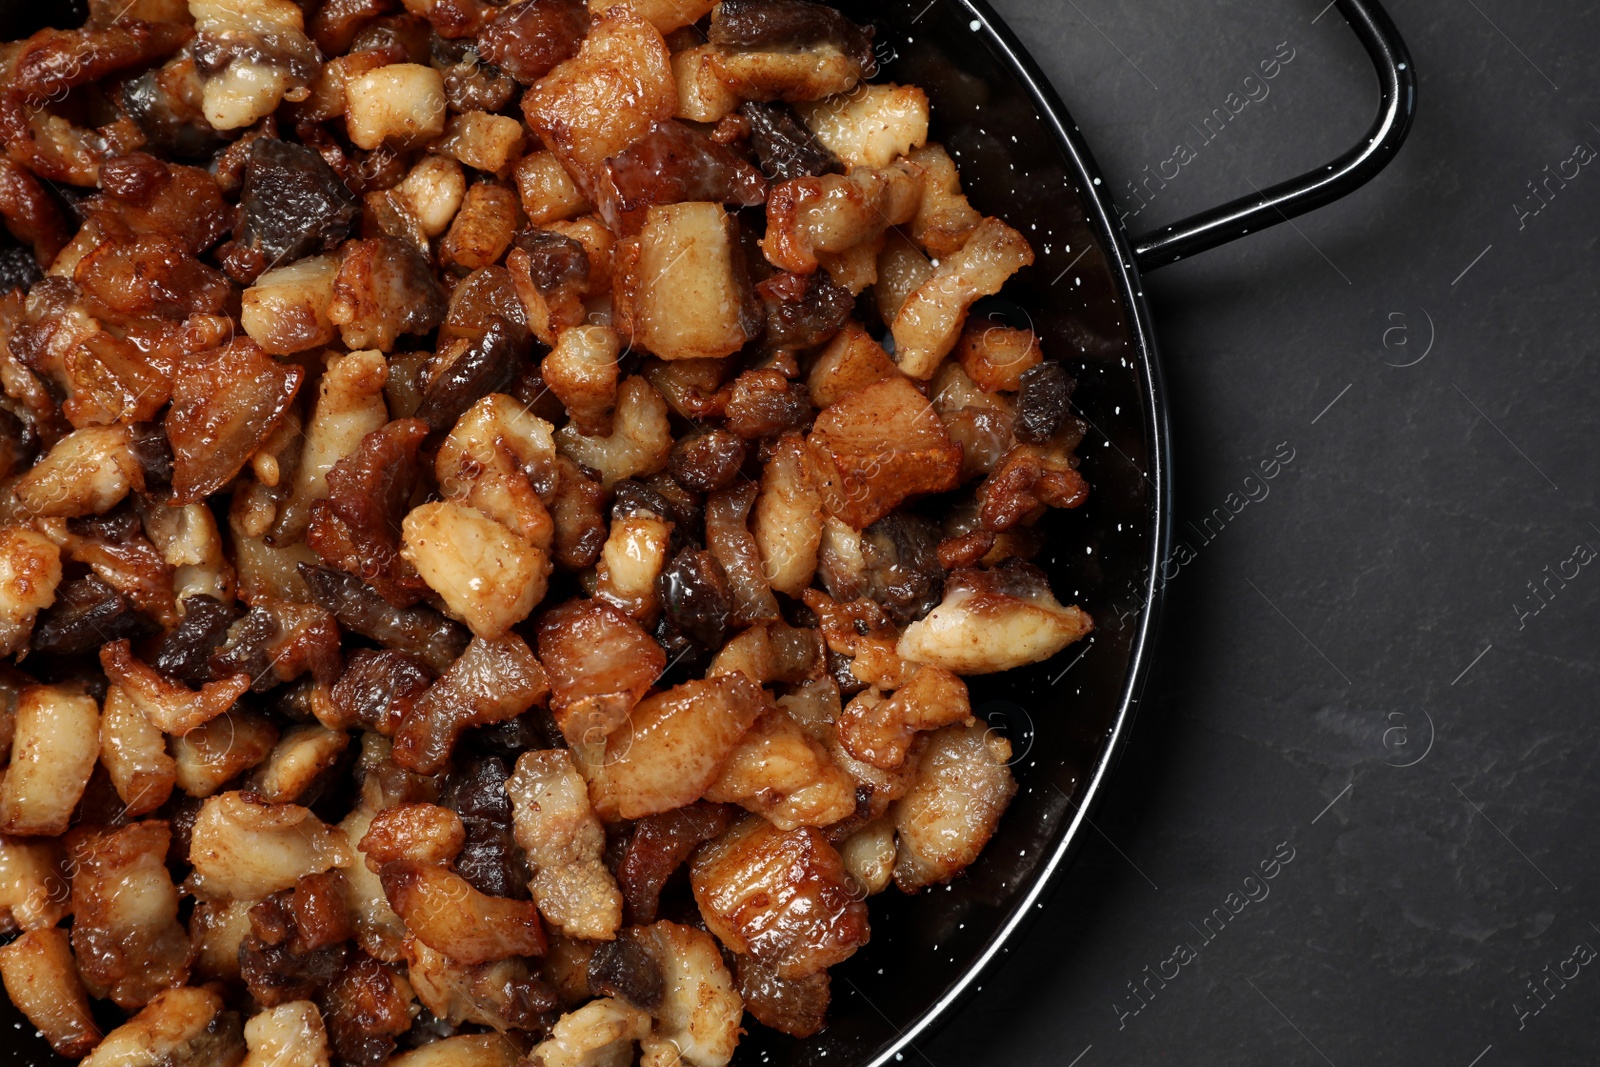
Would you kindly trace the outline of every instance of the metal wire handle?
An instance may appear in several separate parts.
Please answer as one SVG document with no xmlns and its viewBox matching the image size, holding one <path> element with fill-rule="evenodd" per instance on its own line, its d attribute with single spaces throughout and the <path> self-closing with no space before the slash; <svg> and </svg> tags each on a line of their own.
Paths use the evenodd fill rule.
<svg viewBox="0 0 1600 1067">
<path fill-rule="evenodd" d="M 1416 72 L 1407 48 L 1391 19 L 1376 0 L 1337 0 L 1337 7 L 1349 22 L 1374 63 L 1382 94 L 1378 114 L 1364 141 L 1325 167 L 1133 239 L 1134 256 L 1141 271 L 1148 272 L 1285 221 L 1342 198 L 1368 182 L 1387 166 L 1411 130 L 1418 100 Z"/>
</svg>

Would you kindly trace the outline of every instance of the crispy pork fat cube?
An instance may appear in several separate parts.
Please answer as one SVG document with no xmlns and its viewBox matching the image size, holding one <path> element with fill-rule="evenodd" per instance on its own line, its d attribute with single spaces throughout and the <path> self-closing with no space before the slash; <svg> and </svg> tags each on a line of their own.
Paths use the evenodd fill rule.
<svg viewBox="0 0 1600 1067">
<path fill-rule="evenodd" d="M 798 110 L 820 141 L 848 166 L 885 167 L 925 144 L 928 136 L 929 106 L 926 93 L 917 86 L 863 85 L 845 95 L 798 106 Z"/>
<path fill-rule="evenodd" d="M 59 548 L 52 541 L 33 530 L 20 526 L 7 526 L 0 530 L 0 654 L 12 655 L 26 645 L 38 612 L 53 604 L 62 573 Z"/>
<path fill-rule="evenodd" d="M 391 907 L 417 939 L 461 964 L 477 964 L 517 956 L 542 955 L 547 942 L 533 902 L 484 895 L 447 866 L 403 858 L 384 865 L 380 875 Z"/>
<path fill-rule="evenodd" d="M 523 619 L 543 597 L 552 565 L 547 555 L 501 523 L 475 509 L 450 502 L 434 502 L 416 508 L 404 518 L 402 558 L 413 564 L 426 583 L 439 594 L 452 614 L 466 622 L 477 636 L 493 641 Z"/>
<path fill-rule="evenodd" d="M 111 1032 L 79 1067 L 161 1067 L 176 1063 L 239 1062 L 245 1051 L 238 1016 L 225 1011 L 221 996 L 208 988 L 184 987 L 160 993 L 131 1020 Z"/>
<path fill-rule="evenodd" d="M 162 732 L 182 736 L 229 710 L 243 693 L 249 689 L 252 680 L 249 674 L 237 674 L 206 683 L 197 692 L 169 679 L 133 656 L 129 642 L 125 639 L 105 645 L 100 652 L 100 661 L 109 679 L 123 690 L 138 711 Z"/>
<path fill-rule="evenodd" d="M 816 359 L 807 377 L 807 385 L 812 403 L 819 408 L 825 408 L 845 396 L 899 373 L 894 361 L 860 323 L 849 320 Z"/>
<path fill-rule="evenodd" d="M 959 252 L 942 259 L 931 277 L 907 297 L 893 323 L 897 361 L 903 373 L 924 381 L 932 376 L 942 359 L 955 347 L 970 308 L 979 298 L 998 293 L 1010 275 L 1034 262 L 1034 254 L 1025 237 L 999 220 L 987 218 L 973 231 Z"/>
<path fill-rule="evenodd" d="M 243 293 L 240 322 L 246 333 L 270 355 L 287 355 L 330 343 L 338 333 L 326 314 L 334 298 L 334 282 L 338 269 L 338 259 L 333 256 L 314 256 L 265 272 Z"/>
<path fill-rule="evenodd" d="M 499 1034 L 475 1034 L 450 1037 L 428 1043 L 412 1051 L 396 1056 L 388 1061 L 388 1067 L 511 1067 L 524 1062 L 515 1044 L 508 1038 Z"/>
<path fill-rule="evenodd" d="M 380 67 L 353 79 L 346 86 L 346 119 L 351 140 L 359 147 L 372 150 L 387 142 L 401 148 L 424 144 L 440 136 L 445 131 L 446 99 L 442 74 L 432 68 L 412 63 L 396 63 Z"/>
<path fill-rule="evenodd" d="M 570 751 L 557 749 L 522 753 L 505 788 L 513 803 L 515 835 L 534 873 L 529 887 L 543 917 L 566 936 L 605 941 L 615 936 L 622 920 L 622 898 L 615 880 L 602 858 L 606 835 L 591 809 L 586 784 L 575 768 Z"/>
<path fill-rule="evenodd" d="M 953 725 L 935 732 L 919 759 L 917 776 L 907 794 L 895 803 L 889 814 L 897 833 L 899 849 L 894 868 L 894 883 L 908 894 L 926 886 L 946 882 L 975 860 L 994 833 L 1000 818 L 1017 789 L 1009 765 L 1011 746 L 980 721 L 971 726 Z"/>
<path fill-rule="evenodd" d="M 691 867 L 691 884 L 703 917 L 711 931 L 736 954 L 746 953 L 775 966 L 784 978 L 803 978 L 845 960 L 869 939 L 867 907 L 854 891 L 840 855 L 817 828 L 803 827 L 784 832 L 759 817 L 749 817 L 695 854 Z"/>
<path fill-rule="evenodd" d="M 780 440 L 763 473 L 761 493 L 755 505 L 752 531 L 761 555 L 765 577 L 774 590 L 796 597 L 809 585 L 816 570 L 823 531 L 822 500 L 812 481 L 805 448 L 799 435 L 788 435 Z"/>
<path fill-rule="evenodd" d="M 651 1034 L 642 1040 L 641 1067 L 725 1067 L 731 1061 L 739 1039 L 743 1005 L 713 937 L 703 931 L 666 920 L 638 929 L 635 936 L 662 968 L 664 993 L 661 1004 L 651 1010 L 656 1020 Z"/>
<path fill-rule="evenodd" d="M 597 600 L 570 601 L 541 616 L 538 630 L 538 655 L 549 673 L 551 687 L 550 710 L 571 745 L 591 750 L 627 720 L 630 712 L 666 666 L 666 656 L 660 645 L 639 625 L 614 606 Z"/>
<path fill-rule="evenodd" d="M 172 835 L 167 822 L 149 819 L 114 830 L 79 828 L 69 838 L 70 861 L 73 865 L 72 892 L 73 909 L 72 944 L 85 985 L 97 997 L 109 997 L 124 1009 L 140 1008 L 165 988 L 181 985 L 187 980 L 193 952 L 187 931 L 178 922 L 179 894 L 164 863 Z"/>
<path fill-rule="evenodd" d="M 961 368 L 978 388 L 991 393 L 1003 391 L 1014 392 L 1021 387 L 1023 374 L 1044 361 L 1037 337 L 1031 330 L 1016 329 L 980 322 L 969 322 L 959 342 L 958 357 Z"/>
<path fill-rule="evenodd" d="M 294 886 L 302 876 L 353 865 L 356 856 L 341 830 L 325 824 L 308 809 L 293 804 L 268 804 L 246 793 L 228 792 L 206 799 L 194 824 L 189 859 L 194 868 L 185 886 L 200 899 L 258 899 Z"/>
<path fill-rule="evenodd" d="M 43 930 L 54 925 L 71 912 L 64 871 L 65 855 L 59 842 L 52 839 L 34 840 L 19 838 L 0 837 L 0 932 Z"/>
<path fill-rule="evenodd" d="M 652 206 L 639 237 L 638 260 L 630 272 L 633 284 L 631 317 L 635 344 L 666 360 L 726 357 L 739 350 L 751 337 L 745 304 L 747 295 L 734 224 L 721 204 L 698 202 Z"/>
<path fill-rule="evenodd" d="M 935 665 L 962 675 L 998 672 L 1045 660 L 1090 632 L 1092 623 L 1088 615 L 1077 607 L 1063 607 L 1054 597 L 1042 572 L 1028 564 L 1006 566 L 989 571 L 957 570 L 946 581 L 944 600 L 928 616 L 909 625 L 898 642 L 897 652 L 907 660 Z"/>
<path fill-rule="evenodd" d="M 607 487 L 622 479 L 658 471 L 667 466 L 674 442 L 665 401 L 652 385 L 642 377 L 634 376 L 624 380 L 619 388 L 612 432 L 606 436 L 586 436 L 574 425 L 563 426 L 555 435 L 560 451 L 573 460 L 599 473 Z"/>
<path fill-rule="evenodd" d="M 132 489 L 143 488 L 143 471 L 129 449 L 130 435 L 126 426 L 93 426 L 70 433 L 55 443 L 47 454 L 11 487 L 22 513 L 43 517 L 71 517 L 104 513 L 123 500 Z"/>
<path fill-rule="evenodd" d="M 611 8 L 596 18 L 577 55 L 552 69 L 521 101 L 528 125 L 574 175 L 589 172 L 645 135 L 655 123 L 671 118 L 677 102 L 667 47 L 658 30 L 638 15 L 623 8 Z"/>
<path fill-rule="evenodd" d="M 551 1029 L 549 1037 L 533 1049 L 530 1061 L 546 1067 L 611 1067 L 632 1062 L 634 1043 L 642 1040 L 651 1034 L 651 1017 L 643 1011 L 615 998 L 600 997 L 561 1017 Z"/>
<path fill-rule="evenodd" d="M 613 412 L 617 399 L 621 342 L 615 330 L 608 326 L 584 325 L 561 330 L 553 349 L 544 359 L 541 370 L 546 386 L 563 402 L 579 432 L 592 436 L 606 436 L 613 431 Z"/>
<path fill-rule="evenodd" d="M 593 208 L 554 153 L 542 150 L 525 156 L 515 165 L 514 176 L 522 208 L 530 223 L 536 226 L 573 218 Z"/>
<path fill-rule="evenodd" d="M 443 139 L 434 146 L 435 150 L 455 158 L 464 164 L 478 170 L 494 173 L 506 171 L 520 157 L 525 138 L 521 124 L 514 118 L 477 111 L 470 111 L 456 116 L 449 121 Z"/>
<path fill-rule="evenodd" d="M 546 696 L 550 689 L 545 671 L 521 638 L 512 632 L 494 641 L 475 636 L 466 650 L 424 694 L 407 710 L 395 735 L 394 758 L 398 765 L 421 774 L 435 774 L 445 766 L 461 733 L 472 726 L 490 725 L 516 718 Z"/>
<path fill-rule="evenodd" d="M 88 997 L 79 976 L 68 940 L 68 931 L 61 928 L 43 928 L 26 933 L 0 950 L 0 977 L 12 1002 L 44 1036 L 59 1055 L 76 1058 L 88 1054 L 100 1040 L 101 1034 L 90 1013 Z"/>
<path fill-rule="evenodd" d="M 909 229 L 916 242 L 933 255 L 942 256 L 958 251 L 972 231 L 981 223 L 983 216 L 972 207 L 962 192 L 956 166 L 944 148 L 937 144 L 929 144 L 909 153 L 909 158 L 924 169 L 922 201 Z"/>
<path fill-rule="evenodd" d="M 0 784 L 0 832 L 15 835 L 59 835 L 67 830 L 73 813 L 88 784 L 99 750 L 99 707 L 91 696 L 60 686 L 30 686 L 18 696 L 10 766 Z"/>
<path fill-rule="evenodd" d="M 961 447 L 954 444 L 935 410 L 911 382 L 899 374 L 843 397 L 819 415 L 806 443 L 815 463 L 814 479 L 827 511 L 860 530 L 888 514 L 910 495 L 951 490 L 958 482 L 962 459 Z"/>
<path fill-rule="evenodd" d="M 305 34 L 305 19 L 301 8 L 290 0 L 188 0 L 196 27 L 227 61 L 217 73 L 202 77 L 202 109 L 206 122 L 217 131 L 244 128 L 273 113 L 289 90 L 311 84 L 320 69 L 318 49 Z"/>
<path fill-rule="evenodd" d="M 912 220 L 921 198 L 921 172 L 914 164 L 902 163 L 882 168 L 859 168 L 846 175 L 831 174 L 793 179 L 773 187 L 768 202 L 768 230 L 761 243 L 764 255 L 775 267 L 801 274 L 811 274 L 819 268 L 819 256 L 845 252 L 876 240 L 888 229 Z"/>
<path fill-rule="evenodd" d="M 603 765 L 580 767 L 589 778 L 591 802 L 597 814 L 604 820 L 632 819 L 681 807 L 699 798 L 714 780 L 729 754 L 763 709 L 766 701 L 759 687 L 739 673 L 701 681 L 691 681 L 646 699 L 633 709 L 628 723 L 611 734 Z"/>
<path fill-rule="evenodd" d="M 329 1067 L 328 1037 L 321 1013 L 315 1004 L 306 999 L 282 1004 L 253 1016 L 244 1024 L 244 1036 L 249 1052 L 240 1067 Z"/>
<path fill-rule="evenodd" d="M 856 809 L 855 782 L 833 762 L 823 744 L 808 736 L 783 710 L 774 707 L 765 711 L 732 752 L 704 797 L 710 801 L 735 803 L 766 818 L 779 829 L 789 830 L 799 826 L 829 826 L 853 815 Z"/>
</svg>

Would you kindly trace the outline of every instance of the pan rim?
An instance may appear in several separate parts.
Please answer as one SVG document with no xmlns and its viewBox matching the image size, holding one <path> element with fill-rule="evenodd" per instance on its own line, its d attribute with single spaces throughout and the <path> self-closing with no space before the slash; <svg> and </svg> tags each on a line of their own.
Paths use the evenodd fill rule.
<svg viewBox="0 0 1600 1067">
<path fill-rule="evenodd" d="M 1090 772 L 1069 800 L 1076 808 L 1048 845 L 1048 856 L 1032 873 L 1029 885 L 1001 921 L 991 942 L 927 1007 L 866 1062 L 868 1067 L 885 1067 L 921 1039 L 932 1036 L 979 987 L 980 980 L 1010 951 L 1010 942 L 1032 922 L 1073 861 L 1092 812 L 1102 800 L 1110 778 L 1127 745 L 1136 712 L 1151 671 L 1165 587 L 1160 578 L 1161 562 L 1168 557 L 1172 526 L 1170 427 L 1165 388 L 1154 332 L 1130 238 L 1116 218 L 1097 163 L 1058 93 L 1012 30 L 986 0 L 954 0 L 972 18 L 974 32 L 985 34 L 1032 103 L 1036 113 L 1049 129 L 1062 156 L 1082 184 L 1076 191 L 1090 214 L 1093 227 L 1108 254 L 1109 266 L 1130 321 L 1129 332 L 1146 398 L 1140 415 L 1149 435 L 1150 528 L 1141 604 L 1129 647 L 1129 662 L 1113 723 Z"/>
</svg>

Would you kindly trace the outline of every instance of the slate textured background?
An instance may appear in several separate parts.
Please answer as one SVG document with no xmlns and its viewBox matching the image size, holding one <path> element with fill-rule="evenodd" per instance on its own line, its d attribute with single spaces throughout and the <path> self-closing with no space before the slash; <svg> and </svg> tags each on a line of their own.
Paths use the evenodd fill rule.
<svg viewBox="0 0 1600 1067">
<path fill-rule="evenodd" d="M 1391 0 L 1421 75 L 1420 121 L 1385 175 L 1343 203 L 1153 275 L 1148 286 L 1172 394 L 1179 534 L 1197 553 L 1171 584 L 1156 676 L 1092 837 L 1033 930 L 963 1012 L 907 1059 L 926 1063 L 1472 1065 L 1597 1063 L 1600 987 L 1595 706 L 1600 575 L 1594 355 L 1600 323 L 1600 160 L 1576 162 L 1600 147 L 1600 8 L 1550 0 Z M 1366 57 L 1327 0 L 993 0 L 1055 82 L 1139 232 L 1330 160 L 1365 132 L 1377 94 Z M 1294 51 L 1263 99 L 1249 104 L 1208 144 L 1196 127 L 1284 44 Z M 1216 535 L 1198 529 L 1285 442 L 1296 458 Z M 1143 207 L 1122 182 L 1154 170 L 1186 141 L 1195 157 Z M 1244 882 L 1279 855 L 1273 880 Z"/>
</svg>

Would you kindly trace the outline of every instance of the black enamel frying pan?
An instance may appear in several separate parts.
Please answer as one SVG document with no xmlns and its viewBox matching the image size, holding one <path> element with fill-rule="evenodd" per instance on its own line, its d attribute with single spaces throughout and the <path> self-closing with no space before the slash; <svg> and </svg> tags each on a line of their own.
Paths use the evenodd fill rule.
<svg viewBox="0 0 1600 1067">
<path fill-rule="evenodd" d="M 934 136 L 952 151 L 973 204 L 1026 234 L 1039 260 L 977 312 L 1033 328 L 1080 381 L 1074 403 L 1093 428 L 1080 451 L 1092 494 L 1087 506 L 1049 518 L 1050 549 L 1041 560 L 1061 601 L 1083 605 L 1096 619 L 1096 635 L 1049 663 L 973 682 L 974 709 L 1011 740 L 1020 791 L 984 855 L 952 886 L 904 899 L 892 890 L 872 903 L 872 942 L 835 972 L 829 1028 L 801 1043 L 758 1028 L 742 1041 L 736 1063 L 830 1067 L 897 1062 L 936 1026 L 999 958 L 1071 858 L 1127 736 L 1148 669 L 1168 558 L 1171 495 L 1168 429 L 1161 371 L 1140 275 L 1332 202 L 1362 186 L 1387 164 L 1408 134 L 1416 103 L 1416 74 L 1393 23 L 1375 0 L 1336 0 L 1375 64 L 1382 94 L 1378 115 L 1365 140 L 1325 168 L 1137 238 L 1123 231 L 1096 164 L 1061 101 L 1008 28 L 982 0 L 859 0 L 839 6 L 877 27 L 883 79 L 925 87 L 933 103 Z M 44 24 L 75 25 L 82 20 L 81 0 L 38 3 L 0 0 L 0 39 L 14 39 Z M 45 1065 L 60 1063 L 8 1003 L 0 1004 L 0 1062 Z"/>
</svg>

